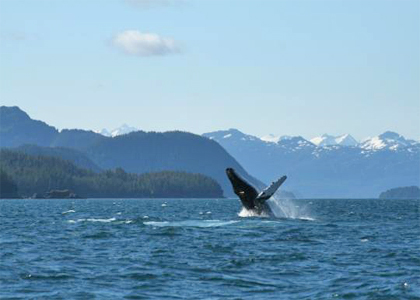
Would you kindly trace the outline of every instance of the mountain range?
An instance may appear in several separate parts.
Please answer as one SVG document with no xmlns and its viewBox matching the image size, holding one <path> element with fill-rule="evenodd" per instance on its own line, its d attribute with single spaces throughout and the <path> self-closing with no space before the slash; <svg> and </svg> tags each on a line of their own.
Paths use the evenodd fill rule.
<svg viewBox="0 0 420 300">
<path fill-rule="evenodd" d="M 211 132 L 201 136 L 186 132 L 175 131 L 162 133 L 137 131 L 126 134 L 112 133 L 108 136 L 91 131 L 72 129 L 65 129 L 60 131 L 44 122 L 31 119 L 26 113 L 17 107 L 9 107 L 1 106 L 0 111 L 0 147 L 15 148 L 28 154 L 54 156 L 69 160 L 79 167 L 91 169 L 97 172 L 108 169 L 122 168 L 126 171 L 139 174 L 150 172 L 167 171 L 181 171 L 206 175 L 216 180 L 223 189 L 225 196 L 233 196 L 232 188 L 225 175 L 225 167 L 232 167 L 256 187 L 260 188 L 282 175 L 289 176 L 283 188 L 291 191 L 297 196 L 303 198 L 376 198 L 382 191 L 396 187 L 418 185 L 420 181 L 420 143 L 389 131 L 374 137 L 358 142 L 349 134 L 338 136 L 325 135 L 309 140 L 299 136 L 275 136 L 271 135 L 260 138 L 233 129 Z"/>
<path fill-rule="evenodd" d="M 338 136 L 333 136 L 326 134 L 324 134 L 324 135 L 310 139 L 310 142 L 317 146 L 329 146 L 333 145 L 350 146 L 355 146 L 359 143 L 349 134 L 345 134 Z M 277 143 L 281 141 L 282 140 L 291 138 L 291 136 L 283 135 L 285 136 L 269 134 L 260 138 L 262 141 L 269 142 Z"/>
<path fill-rule="evenodd" d="M 170 171 L 179 171 L 202 174 L 214 179 L 219 183 L 223 190 L 225 196 L 233 196 L 232 187 L 225 174 L 225 169 L 232 166 L 250 182 L 261 189 L 265 185 L 247 173 L 237 161 L 222 147 L 216 142 L 201 136 L 190 133 L 177 131 L 160 133 L 139 131 L 113 137 L 106 137 L 92 131 L 73 129 L 67 129 L 60 131 L 44 122 L 31 119 L 21 108 L 1 106 L 0 111 L 0 147 L 13 148 L 19 147 L 28 154 L 41 154 L 64 157 L 82 167 L 88 167 L 93 170 L 100 169 L 110 169 L 121 168 L 128 172 L 140 174 L 149 172 Z"/>
<path fill-rule="evenodd" d="M 358 142 L 349 134 L 346 134 L 338 136 L 332 136 L 327 134 L 321 135 L 323 136 L 312 138 L 310 141 L 317 146 L 330 146 L 334 145 L 349 146 L 357 146 Z"/>
<path fill-rule="evenodd" d="M 420 181 L 420 143 L 406 138 L 394 132 L 386 132 L 358 143 L 349 135 L 335 137 L 327 135 L 309 141 L 299 136 L 284 136 L 280 137 L 268 136 L 261 138 L 246 134 L 234 129 L 206 133 L 202 135 L 218 142 L 252 174 L 263 181 L 268 182 L 284 174 L 289 176 L 287 188 L 299 197 L 332 198 L 358 198 L 369 197 L 376 198 L 383 190 L 400 186 L 418 185 Z"/>
<path fill-rule="evenodd" d="M 113 137 L 126 134 L 137 131 L 139 131 L 140 130 L 136 128 L 128 125 L 126 124 L 124 124 L 112 130 L 109 130 L 105 128 L 100 131 L 96 131 L 96 133 L 100 133 L 101 135 L 109 137 Z"/>
</svg>

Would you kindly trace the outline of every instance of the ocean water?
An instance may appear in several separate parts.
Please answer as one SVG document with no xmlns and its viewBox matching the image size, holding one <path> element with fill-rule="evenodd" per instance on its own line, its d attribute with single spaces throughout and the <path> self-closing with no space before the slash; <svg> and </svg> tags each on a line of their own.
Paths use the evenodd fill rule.
<svg viewBox="0 0 420 300">
<path fill-rule="evenodd" d="M 238 200 L 228 199 L 190 200 L 174 199 L 90 199 L 86 200 L 0 200 L 0 299 L 420 299 L 420 201 L 374 200 L 305 200 L 273 201 L 270 205 L 274 208 L 277 218 L 256 217 L 242 210 Z"/>
</svg>

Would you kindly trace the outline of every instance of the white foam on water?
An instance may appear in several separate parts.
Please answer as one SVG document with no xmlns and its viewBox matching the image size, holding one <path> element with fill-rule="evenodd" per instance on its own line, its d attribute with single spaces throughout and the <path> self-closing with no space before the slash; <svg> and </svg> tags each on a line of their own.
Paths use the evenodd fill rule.
<svg viewBox="0 0 420 300">
<path fill-rule="evenodd" d="M 98 219 L 92 218 L 86 219 L 86 221 L 91 222 L 104 222 L 106 223 L 111 222 L 116 220 L 116 219 L 114 216 L 113 218 L 105 219 Z"/>
<path fill-rule="evenodd" d="M 232 221 L 210 220 L 187 220 L 185 221 L 179 221 L 171 222 L 165 221 L 159 222 L 155 221 L 145 222 L 143 224 L 156 227 L 200 227 L 204 228 L 211 227 L 217 227 L 224 226 L 232 224 L 239 222 L 240 221 Z"/>
<path fill-rule="evenodd" d="M 62 214 L 75 213 L 75 210 L 70 210 L 62 212 Z"/>
<path fill-rule="evenodd" d="M 163 207 L 166 207 L 168 205 L 164 203 L 160 205 Z"/>
<path fill-rule="evenodd" d="M 87 219 L 68 220 L 68 223 L 72 223 L 87 222 L 100 222 L 107 223 L 112 222 L 116 220 L 116 218 L 102 219 L 91 218 L 87 218 Z"/>
<path fill-rule="evenodd" d="M 317 219 L 310 217 L 300 216 L 302 217 L 297 218 L 301 220 L 314 221 Z"/>
<path fill-rule="evenodd" d="M 254 210 L 249 210 L 244 207 L 243 207 L 241 211 L 238 214 L 239 217 L 244 217 L 242 218 L 251 217 L 269 217 L 266 213 L 259 214 Z"/>
</svg>

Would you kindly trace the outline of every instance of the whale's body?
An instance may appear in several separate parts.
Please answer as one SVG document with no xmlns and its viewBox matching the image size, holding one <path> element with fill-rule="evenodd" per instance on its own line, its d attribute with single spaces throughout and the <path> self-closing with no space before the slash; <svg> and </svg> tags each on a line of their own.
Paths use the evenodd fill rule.
<svg viewBox="0 0 420 300">
<path fill-rule="evenodd" d="M 234 193 L 238 196 L 242 203 L 243 207 L 252 212 L 256 215 L 274 215 L 270 207 L 266 202 L 277 190 L 287 178 L 286 176 L 281 177 L 281 178 L 274 182 L 268 187 L 260 193 L 251 185 L 247 182 L 235 172 L 235 170 L 231 168 L 227 168 L 226 173 L 233 187 Z"/>
</svg>

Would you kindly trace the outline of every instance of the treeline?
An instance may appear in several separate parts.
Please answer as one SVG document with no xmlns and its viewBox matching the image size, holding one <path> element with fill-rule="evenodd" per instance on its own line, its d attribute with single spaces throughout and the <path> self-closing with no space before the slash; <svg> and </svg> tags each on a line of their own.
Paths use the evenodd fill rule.
<svg viewBox="0 0 420 300">
<path fill-rule="evenodd" d="M 194 174 L 183 172 L 166 171 L 139 175 L 126 172 L 120 168 L 96 173 L 87 169 L 80 168 L 70 162 L 57 157 L 53 157 L 38 155 L 29 155 L 22 152 L 3 149 L 0 153 L 0 172 L 1 184 L 0 197 L 6 198 L 6 191 L 13 191 L 13 186 L 17 187 L 17 193 L 23 197 L 29 197 L 36 193 L 42 195 L 51 190 L 59 190 L 68 189 L 82 197 L 91 198 L 111 198 L 115 197 L 128 198 L 186 198 L 223 197 L 223 192 L 219 184 L 211 178 L 200 174 Z"/>
<path fill-rule="evenodd" d="M 16 183 L 7 175 L 8 174 L 1 169 L 0 170 L 0 198 L 17 198 L 18 196 L 18 191 Z"/>
<path fill-rule="evenodd" d="M 420 199 L 420 188 L 417 186 L 410 186 L 408 187 L 403 187 L 393 188 L 381 193 L 379 197 L 381 199 Z"/>
<path fill-rule="evenodd" d="M 35 145 L 30 145 L 26 144 L 15 148 L 12 150 L 16 150 L 32 156 L 43 156 L 56 157 L 72 162 L 76 166 L 84 169 L 88 169 L 97 172 L 103 171 L 103 169 L 98 166 L 92 161 L 83 153 L 77 150 L 68 148 L 58 147 L 43 147 Z"/>
</svg>

